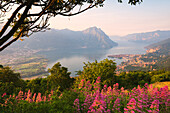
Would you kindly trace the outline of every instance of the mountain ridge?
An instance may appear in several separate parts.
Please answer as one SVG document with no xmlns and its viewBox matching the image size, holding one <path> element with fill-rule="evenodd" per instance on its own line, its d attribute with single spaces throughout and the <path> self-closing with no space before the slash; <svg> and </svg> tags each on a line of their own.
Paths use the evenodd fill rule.
<svg viewBox="0 0 170 113">
<path fill-rule="evenodd" d="M 113 39 L 122 40 L 131 42 L 140 43 L 146 43 L 150 44 L 154 43 L 159 42 L 165 39 L 170 38 L 170 30 L 155 30 L 157 31 L 146 32 L 138 33 L 134 33 L 123 36 L 115 36 L 111 36 L 111 38 L 113 37 Z"/>
<path fill-rule="evenodd" d="M 96 27 L 92 27 L 81 31 L 74 31 L 67 29 L 58 30 L 56 29 L 52 29 L 48 31 L 34 34 L 29 38 L 31 39 L 26 39 L 22 42 L 19 42 L 18 40 L 17 44 L 13 45 L 12 48 L 18 47 L 19 48 L 24 47 L 22 48 L 39 49 L 109 49 L 113 47 L 118 45 L 117 43 L 112 41 L 102 30 Z"/>
</svg>

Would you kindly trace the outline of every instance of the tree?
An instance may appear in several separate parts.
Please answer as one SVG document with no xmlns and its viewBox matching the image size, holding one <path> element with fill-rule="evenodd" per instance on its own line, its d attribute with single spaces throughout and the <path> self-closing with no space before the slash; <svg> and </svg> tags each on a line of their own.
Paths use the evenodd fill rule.
<svg viewBox="0 0 170 113">
<path fill-rule="evenodd" d="M 56 89 L 58 88 L 62 91 L 66 89 L 66 88 L 70 88 L 71 87 L 74 80 L 73 78 L 70 78 L 70 74 L 71 74 L 66 67 L 61 67 L 61 65 L 59 62 L 55 64 L 52 68 L 48 70 L 51 74 L 47 77 L 47 84 L 48 90 L 51 89 Z"/>
<path fill-rule="evenodd" d="M 96 6 L 97 7 L 98 6 L 102 7 L 103 5 L 104 0 L 1 0 L 0 3 L 0 23 L 4 22 L 3 19 L 7 12 L 7 15 L 12 8 L 14 10 L 11 16 L 4 25 L 0 32 L 0 51 L 4 50 L 7 47 L 19 39 L 22 41 L 24 36 L 29 36 L 35 32 L 39 32 L 40 31 L 45 30 L 49 27 L 48 20 L 52 17 L 53 17 L 57 15 L 68 16 L 73 16 L 81 13 Z M 142 2 L 142 0 L 129 0 L 129 4 L 134 5 L 135 5 Z M 122 3 L 122 0 L 118 0 L 118 2 Z M 39 10 L 34 10 L 36 8 Z M 13 8 L 17 7 L 16 8 L 16 9 Z"/>
<path fill-rule="evenodd" d="M 105 59 L 103 60 L 99 62 L 98 63 L 96 59 L 96 61 L 91 63 L 90 62 L 86 63 L 88 64 L 84 63 L 86 65 L 83 67 L 83 71 L 79 71 L 78 74 L 79 75 L 76 79 L 76 80 L 75 84 L 79 84 L 82 79 L 86 80 L 84 81 L 89 81 L 93 84 L 99 76 L 100 78 L 101 76 L 101 81 L 102 85 L 106 85 L 110 86 L 114 85 L 112 84 L 115 83 L 115 79 L 116 75 L 115 77 L 116 64 L 113 60 Z"/>
<path fill-rule="evenodd" d="M 2 83 L 8 82 L 8 83 L 12 82 L 15 84 L 13 85 L 19 86 L 21 79 L 20 74 L 18 73 L 16 73 L 8 67 L 2 67 L 4 68 L 0 68 L 0 82 L 4 82 Z"/>
<path fill-rule="evenodd" d="M 11 94 L 20 90 L 24 87 L 24 82 L 21 78 L 19 73 L 16 73 L 8 67 L 4 67 L 0 68 L 0 93 L 5 93 L 5 92 L 9 94 Z"/>
<path fill-rule="evenodd" d="M 37 79 L 28 80 L 26 81 L 27 87 L 26 85 L 27 89 L 24 90 L 26 91 L 30 89 L 32 93 L 40 93 L 45 94 L 47 91 L 47 79 L 45 78 L 35 78 Z"/>
</svg>

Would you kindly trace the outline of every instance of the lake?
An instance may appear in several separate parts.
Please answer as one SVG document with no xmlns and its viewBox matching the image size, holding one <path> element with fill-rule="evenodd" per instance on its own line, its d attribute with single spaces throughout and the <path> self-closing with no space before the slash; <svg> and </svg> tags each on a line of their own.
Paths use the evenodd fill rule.
<svg viewBox="0 0 170 113">
<path fill-rule="evenodd" d="M 88 61 L 91 62 L 96 61 L 94 60 L 100 61 L 106 58 L 109 58 L 106 56 L 110 55 L 123 54 L 144 54 L 146 51 L 147 50 L 143 48 L 147 45 L 146 44 L 142 44 L 138 43 L 138 44 L 132 42 L 124 41 L 115 41 L 119 44 L 118 45 L 117 47 L 114 47 L 108 50 L 77 50 L 63 50 L 56 50 L 45 52 L 38 53 L 44 55 L 45 55 L 46 58 L 49 59 L 49 63 L 48 64 L 47 69 L 52 67 L 55 63 L 60 62 L 62 66 L 67 67 L 70 72 L 72 73 L 71 76 L 75 76 L 76 72 L 74 71 L 82 70 L 84 65 L 83 62 L 87 63 Z M 123 60 L 121 59 L 114 59 L 118 66 Z M 111 59 L 110 57 L 109 59 Z"/>
</svg>

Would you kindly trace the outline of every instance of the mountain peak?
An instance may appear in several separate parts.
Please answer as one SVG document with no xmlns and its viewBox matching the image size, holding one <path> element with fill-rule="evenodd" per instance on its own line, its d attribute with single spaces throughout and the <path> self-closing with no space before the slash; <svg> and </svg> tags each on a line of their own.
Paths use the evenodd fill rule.
<svg viewBox="0 0 170 113">
<path fill-rule="evenodd" d="M 92 27 L 91 27 L 84 30 L 82 32 L 86 34 L 93 34 L 94 35 L 99 33 L 100 34 L 104 34 L 104 33 L 101 29 L 96 27 L 96 26 Z"/>
<path fill-rule="evenodd" d="M 90 27 L 85 30 L 89 29 L 94 30 L 92 29 L 96 30 L 99 29 L 95 26 L 91 27 Z"/>
</svg>

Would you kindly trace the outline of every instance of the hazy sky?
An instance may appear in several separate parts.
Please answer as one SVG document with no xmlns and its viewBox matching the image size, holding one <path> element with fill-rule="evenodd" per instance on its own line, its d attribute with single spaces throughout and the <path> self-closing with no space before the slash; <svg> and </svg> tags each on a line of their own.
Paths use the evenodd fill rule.
<svg viewBox="0 0 170 113">
<path fill-rule="evenodd" d="M 95 26 L 102 29 L 106 34 L 110 36 L 115 35 L 121 35 L 121 36 L 132 33 L 145 32 L 147 32 L 157 30 L 170 30 L 170 0 L 143 0 L 144 2 L 139 5 L 135 6 L 132 6 L 127 3 L 128 0 L 122 0 L 125 2 L 121 3 L 116 2 L 119 0 L 105 0 L 104 5 L 104 7 L 94 8 L 87 11 L 78 15 L 70 17 L 65 17 L 57 15 L 56 17 L 50 19 L 50 26 L 51 28 L 62 29 L 66 29 L 66 28 L 77 31 L 83 30 L 87 28 Z M 0 25 L 1 28 L 3 26 L 1 25 Z M 9 15 L 6 16 L 10 16 L 10 13 Z"/>
<path fill-rule="evenodd" d="M 50 21 L 51 25 L 50 26 L 51 28 L 62 29 L 68 28 L 69 29 L 77 31 L 86 29 L 86 28 L 95 26 L 102 29 L 107 35 L 125 35 L 131 33 L 141 32 L 145 32 L 157 30 L 170 30 L 170 0 L 146 0 L 141 4 L 136 6 L 132 6 L 127 4 L 127 0 L 124 0 L 123 4 L 118 3 L 117 0 L 106 0 L 104 4 L 104 7 L 91 9 L 81 14 L 71 17 L 56 16 L 56 17 L 51 19 Z"/>
</svg>

